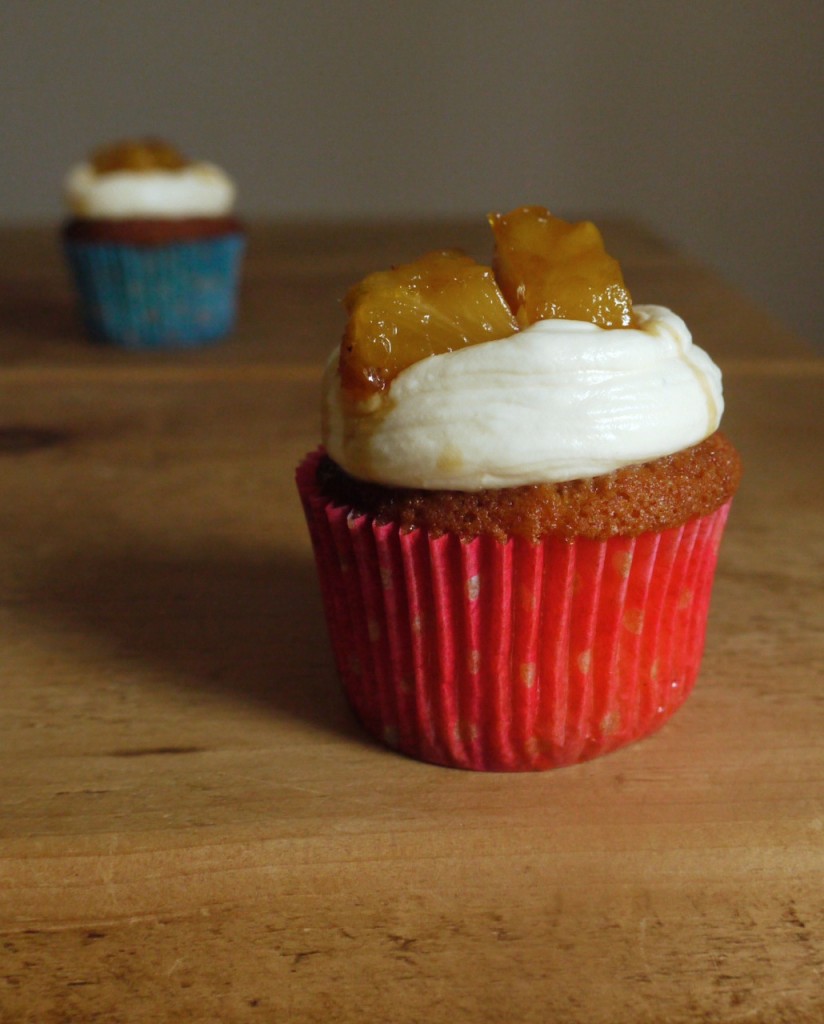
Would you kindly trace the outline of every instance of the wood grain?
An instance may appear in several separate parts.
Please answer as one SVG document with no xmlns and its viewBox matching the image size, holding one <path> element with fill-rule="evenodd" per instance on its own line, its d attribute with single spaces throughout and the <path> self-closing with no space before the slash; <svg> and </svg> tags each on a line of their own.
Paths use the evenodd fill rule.
<svg viewBox="0 0 824 1024">
<path fill-rule="evenodd" d="M 454 242 L 482 256 L 483 234 L 464 225 L 274 225 L 252 232 L 239 331 L 226 343 L 188 355 L 134 356 L 88 345 L 77 330 L 70 291 L 50 232 L 0 232 L 0 628 L 0 1020 L 3 1024 L 194 1021 L 584 1022 L 591 1024 L 718 1022 L 816 1022 L 824 1020 L 824 706 L 821 359 L 710 273 L 634 224 L 614 223 L 605 232 L 637 298 L 667 303 L 681 312 L 725 369 L 726 428 L 745 455 L 746 474 L 722 549 L 704 665 L 695 693 L 664 731 L 637 746 L 575 768 L 527 776 L 474 775 L 415 763 L 374 745 L 351 719 L 334 679 L 304 525 L 292 480 L 295 463 L 317 440 L 317 385 L 322 361 L 340 329 L 339 295 L 362 272 Z"/>
</svg>

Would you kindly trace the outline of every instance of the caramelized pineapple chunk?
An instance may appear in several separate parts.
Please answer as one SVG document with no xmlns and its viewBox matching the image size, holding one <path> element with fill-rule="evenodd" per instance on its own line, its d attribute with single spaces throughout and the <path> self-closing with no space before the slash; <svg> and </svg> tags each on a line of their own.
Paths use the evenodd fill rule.
<svg viewBox="0 0 824 1024">
<path fill-rule="evenodd" d="M 91 163 L 97 173 L 107 173 L 117 171 L 136 171 L 179 170 L 187 165 L 189 161 L 173 146 L 159 139 L 147 138 L 136 140 L 125 140 L 108 145 L 97 150 L 91 155 Z"/>
<path fill-rule="evenodd" d="M 521 327 L 546 319 L 571 319 L 591 322 L 605 328 L 627 327 L 631 322 L 632 302 L 617 261 L 606 253 L 600 232 L 592 222 L 569 223 L 553 216 L 544 207 L 526 206 L 505 215 L 489 214 L 489 220 L 495 237 L 496 247 L 494 263 L 495 274 L 502 290 Z"/>
<path fill-rule="evenodd" d="M 433 251 L 411 263 L 370 274 L 350 290 L 344 302 L 349 318 L 341 347 L 340 369 L 343 388 L 353 397 L 361 400 L 386 389 L 399 371 L 429 356 L 508 336 L 519 329 L 490 269 L 457 251 Z"/>
<path fill-rule="evenodd" d="M 493 270 L 454 250 L 434 251 L 409 264 L 370 274 L 348 292 L 344 303 L 349 316 L 341 347 L 339 366 L 343 389 L 358 402 L 384 392 L 401 370 L 429 356 L 509 336 L 541 319 L 570 319 L 591 322 L 606 329 L 631 325 L 632 303 L 617 261 L 606 253 L 599 230 L 591 222 L 569 223 L 552 216 L 544 207 L 522 207 L 506 215 L 489 214 L 496 245 Z"/>
</svg>

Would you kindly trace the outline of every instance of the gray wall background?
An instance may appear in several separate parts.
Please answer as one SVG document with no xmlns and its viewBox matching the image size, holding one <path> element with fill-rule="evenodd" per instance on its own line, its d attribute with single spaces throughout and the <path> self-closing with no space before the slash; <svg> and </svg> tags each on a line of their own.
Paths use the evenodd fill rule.
<svg viewBox="0 0 824 1024">
<path fill-rule="evenodd" d="M 636 217 L 716 269 L 797 330 L 820 342 L 822 64 L 824 7 L 819 0 L 531 0 L 281 0 L 1 0 L 0 10 L 0 221 L 15 224 L 56 220 L 61 215 L 60 190 L 64 170 L 100 142 L 146 132 L 168 136 L 193 156 L 211 158 L 229 168 L 239 183 L 242 213 L 258 217 L 331 218 L 482 214 L 531 201 L 563 213 Z"/>
</svg>

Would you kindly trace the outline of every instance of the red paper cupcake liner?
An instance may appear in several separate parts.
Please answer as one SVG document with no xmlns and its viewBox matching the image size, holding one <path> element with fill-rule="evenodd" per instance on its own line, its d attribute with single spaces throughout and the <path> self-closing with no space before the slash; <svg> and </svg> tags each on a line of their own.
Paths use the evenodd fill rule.
<svg viewBox="0 0 824 1024">
<path fill-rule="evenodd" d="M 711 514 L 662 532 L 604 540 L 547 538 L 534 544 L 516 536 L 503 544 L 488 535 L 465 541 L 454 535 L 432 536 L 424 529 L 405 531 L 329 501 L 317 488 L 316 474 L 322 451 L 309 454 L 296 473 L 314 550 L 333 652 L 346 695 L 364 727 L 384 743 L 412 757 L 437 764 L 486 771 L 540 770 L 584 761 L 644 737 L 661 726 L 689 695 L 699 671 L 717 553 L 731 502 Z"/>
</svg>

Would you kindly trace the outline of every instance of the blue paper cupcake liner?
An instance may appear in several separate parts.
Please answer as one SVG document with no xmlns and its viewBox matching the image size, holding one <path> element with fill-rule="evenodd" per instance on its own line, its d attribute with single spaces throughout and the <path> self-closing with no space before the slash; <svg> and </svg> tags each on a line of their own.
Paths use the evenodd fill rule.
<svg viewBox="0 0 824 1024">
<path fill-rule="evenodd" d="M 154 349 L 195 346 L 221 338 L 231 331 L 235 321 L 238 285 L 245 240 L 242 234 L 231 234 L 208 239 L 149 246 L 112 242 L 64 241 L 65 250 L 79 294 L 81 310 L 87 329 L 94 338 L 131 349 Z"/>
</svg>

